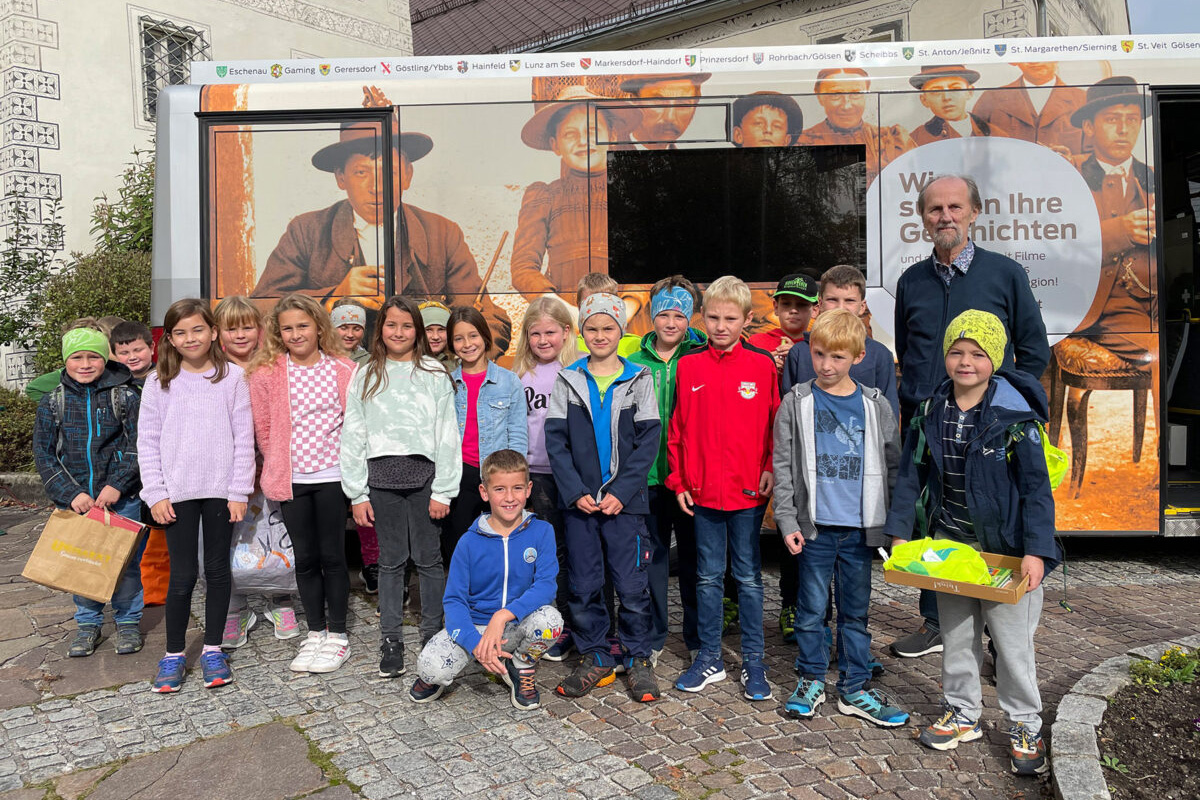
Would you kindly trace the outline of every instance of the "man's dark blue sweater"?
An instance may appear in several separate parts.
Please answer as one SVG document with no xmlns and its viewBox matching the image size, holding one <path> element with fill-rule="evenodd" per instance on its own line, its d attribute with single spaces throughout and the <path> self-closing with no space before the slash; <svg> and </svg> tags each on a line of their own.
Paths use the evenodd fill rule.
<svg viewBox="0 0 1200 800">
<path fill-rule="evenodd" d="M 895 314 L 895 348 L 901 370 L 899 398 L 902 413 L 907 420 L 920 401 L 930 396 L 946 377 L 942 340 L 949 322 L 964 310 L 973 309 L 991 312 L 1001 319 L 1008 333 L 1003 369 L 1017 368 L 1039 379 L 1049 362 L 1050 350 L 1040 308 L 1031 290 L 1027 273 L 1018 262 L 975 245 L 975 255 L 965 275 L 957 272 L 948 286 L 935 270 L 932 256 L 906 269 L 897 283 Z"/>
</svg>

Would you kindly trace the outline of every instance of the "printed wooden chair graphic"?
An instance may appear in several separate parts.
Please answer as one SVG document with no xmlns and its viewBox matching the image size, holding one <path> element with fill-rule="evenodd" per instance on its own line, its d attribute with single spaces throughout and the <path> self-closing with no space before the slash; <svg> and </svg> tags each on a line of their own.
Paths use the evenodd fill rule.
<svg viewBox="0 0 1200 800">
<path fill-rule="evenodd" d="M 1050 417 L 1048 431 L 1052 445 L 1059 446 L 1064 400 L 1071 443 L 1071 469 L 1069 497 L 1078 498 L 1087 462 L 1088 440 L 1088 402 L 1093 391 L 1129 390 L 1133 392 L 1133 421 L 1132 462 L 1139 463 L 1145 434 L 1148 393 L 1154 383 L 1151 364 L 1138 365 L 1125 360 L 1093 341 L 1079 337 L 1068 337 L 1053 347 L 1050 368 Z"/>
</svg>

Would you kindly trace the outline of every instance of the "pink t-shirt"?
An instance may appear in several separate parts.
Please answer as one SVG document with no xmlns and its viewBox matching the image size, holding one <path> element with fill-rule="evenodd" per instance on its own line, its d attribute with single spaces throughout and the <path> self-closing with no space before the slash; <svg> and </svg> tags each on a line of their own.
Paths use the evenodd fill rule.
<svg viewBox="0 0 1200 800">
<path fill-rule="evenodd" d="M 467 389 L 467 405 L 462 446 L 462 456 L 464 463 L 477 467 L 480 466 L 479 433 L 477 405 L 481 387 L 487 376 L 486 371 L 478 373 L 462 373 L 462 377 Z"/>
</svg>

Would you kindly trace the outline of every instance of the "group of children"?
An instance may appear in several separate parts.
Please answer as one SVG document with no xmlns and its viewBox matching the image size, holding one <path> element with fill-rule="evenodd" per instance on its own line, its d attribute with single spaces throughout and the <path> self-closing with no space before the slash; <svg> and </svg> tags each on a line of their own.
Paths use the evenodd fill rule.
<svg viewBox="0 0 1200 800">
<path fill-rule="evenodd" d="M 577 318 L 555 296 L 540 297 L 528 305 L 511 372 L 495 363 L 491 331 L 478 310 L 392 297 L 380 308 L 368 341 L 366 310 L 348 302 L 328 311 L 305 294 L 285 296 L 264 319 L 246 298 L 178 301 L 167 311 L 157 367 L 151 372 L 149 331 L 133 349 L 112 338 L 121 364 L 108 362 L 110 338 L 85 324 L 64 334 L 61 385 L 40 403 L 34 440 L 38 467 L 55 504 L 85 513 L 93 504 L 136 516 L 139 498 L 166 533 L 172 565 L 166 612 L 167 645 L 152 690 L 177 692 L 185 676 L 184 640 L 202 540 L 206 587 L 201 671 L 208 688 L 233 680 L 227 651 L 243 644 L 254 616 L 231 590 L 229 552 L 232 531 L 256 490 L 279 504 L 295 553 L 296 581 L 308 628 L 290 669 L 316 673 L 336 671 L 349 656 L 346 622 L 350 578 L 343 545 L 348 511 L 360 535 L 366 588 L 379 594 L 381 677 L 394 678 L 406 672 L 402 632 L 409 564 L 419 576 L 421 649 L 411 699 L 434 701 L 473 660 L 506 682 L 515 708 L 537 708 L 536 663 L 580 654 L 556 693 L 576 698 L 624 673 L 634 698 L 645 703 L 661 697 L 654 669 L 667 640 L 668 552 L 677 543 L 684 642 L 692 660 L 673 686 L 690 693 L 727 678 L 721 642 L 727 599 L 738 605 L 741 637 L 740 682 L 747 700 L 772 699 L 765 658 L 760 532 L 768 500 L 791 559 L 783 563 L 784 629 L 797 642 L 799 682 L 784 706 L 794 717 L 813 717 L 824 700 L 831 642 L 836 638 L 838 711 L 890 728 L 908 722 L 897 700 L 873 685 L 868 617 L 873 552 L 911 536 L 922 508 L 930 534 L 1021 557 L 1032 590 L 1014 607 L 942 595 L 945 711 L 919 738 L 943 750 L 980 736 L 980 640 L 985 623 L 997 647 L 997 694 L 1012 726 L 1013 771 L 1029 775 L 1046 769 L 1033 650 L 1044 573 L 1056 564 L 1052 502 L 1037 426 L 1048 414 L 1038 382 L 1020 373 L 995 375 L 1007 345 L 1003 323 L 986 312 L 968 311 L 952 322 L 943 342 L 948 378 L 901 439 L 892 358 L 864 326 L 865 280 L 854 267 L 838 266 L 816 283 L 800 273 L 782 279 L 773 298 L 781 329 L 745 340 L 752 292 L 736 277 L 718 278 L 702 295 L 681 275 L 660 280 L 649 293 L 654 330 L 639 339 L 626 335 L 627 309 L 608 276 L 588 274 L 579 285 Z M 118 653 L 140 650 L 140 591 L 135 562 L 113 597 Z M 77 597 L 79 630 L 70 655 L 89 655 L 99 641 L 102 606 Z M 300 635 L 289 596 L 271 597 L 268 612 L 281 639 Z"/>
</svg>

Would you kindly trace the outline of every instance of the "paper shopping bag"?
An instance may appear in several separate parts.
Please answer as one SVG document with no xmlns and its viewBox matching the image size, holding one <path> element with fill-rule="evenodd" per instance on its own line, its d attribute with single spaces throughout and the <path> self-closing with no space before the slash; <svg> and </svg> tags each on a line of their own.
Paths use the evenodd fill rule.
<svg viewBox="0 0 1200 800">
<path fill-rule="evenodd" d="M 101 602 L 109 601 L 143 534 L 141 524 L 97 509 L 99 520 L 67 510 L 56 510 L 51 515 L 22 573 L 23 577 L 45 586 Z"/>
</svg>

